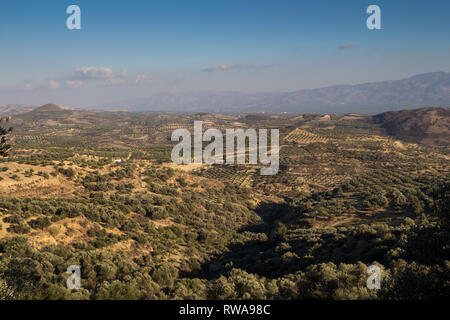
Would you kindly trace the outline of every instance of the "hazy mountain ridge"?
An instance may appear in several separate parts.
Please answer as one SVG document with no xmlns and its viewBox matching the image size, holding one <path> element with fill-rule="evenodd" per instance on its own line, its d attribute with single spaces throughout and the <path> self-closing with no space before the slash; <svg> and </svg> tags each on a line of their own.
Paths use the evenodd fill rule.
<svg viewBox="0 0 450 320">
<path fill-rule="evenodd" d="M 32 105 L 8 104 L 1 104 L 0 107 L 0 116 L 10 116 L 23 113 L 28 112 L 37 107 Z"/>
<path fill-rule="evenodd" d="M 181 93 L 159 93 L 147 98 L 131 99 L 101 107 L 106 108 L 138 111 L 139 110 L 205 111 L 226 112 L 304 112 L 333 113 L 350 113 L 354 112 L 376 114 L 384 111 L 431 106 L 450 107 L 450 73 L 439 72 L 418 75 L 399 80 L 375 82 L 353 85 L 340 85 L 316 89 L 299 90 L 292 92 L 275 92 L 251 94 L 239 92 Z"/>
</svg>

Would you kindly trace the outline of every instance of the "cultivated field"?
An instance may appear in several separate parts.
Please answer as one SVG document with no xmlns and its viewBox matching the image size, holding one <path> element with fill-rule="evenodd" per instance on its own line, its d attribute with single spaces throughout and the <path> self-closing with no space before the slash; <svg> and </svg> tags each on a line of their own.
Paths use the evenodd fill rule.
<svg viewBox="0 0 450 320">
<path fill-rule="evenodd" d="M 217 298 L 244 299 L 289 298 L 360 299 L 416 297 L 417 291 L 404 290 L 408 280 L 425 287 L 418 289 L 422 298 L 429 298 L 448 290 L 440 280 L 450 271 L 448 248 L 444 245 L 448 239 L 448 186 L 450 179 L 450 145 L 439 143 L 423 144 L 423 139 L 405 139 L 391 134 L 378 122 L 364 115 L 241 115 L 156 113 L 100 113 L 66 110 L 49 107 L 13 117 L 14 132 L 7 139 L 13 145 L 7 157 L 0 157 L 0 298 L 10 294 L 12 298 L 52 298 L 103 299 L 121 297 L 132 299 L 186 298 L 192 299 Z M 202 120 L 205 128 L 278 128 L 281 134 L 280 169 L 276 176 L 260 176 L 260 165 L 175 165 L 170 161 L 172 131 L 178 128 L 192 129 L 194 120 Z M 366 267 L 374 263 L 381 266 L 389 285 L 379 292 L 368 291 L 364 281 Z M 71 292 L 65 288 L 65 267 L 77 263 L 83 270 L 83 291 Z M 423 277 L 432 277 L 433 281 L 424 284 Z"/>
</svg>

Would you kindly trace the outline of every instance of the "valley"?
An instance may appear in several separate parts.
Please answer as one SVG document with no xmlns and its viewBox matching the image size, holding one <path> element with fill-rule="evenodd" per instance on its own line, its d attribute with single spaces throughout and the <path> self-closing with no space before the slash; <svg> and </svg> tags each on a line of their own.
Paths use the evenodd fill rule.
<svg viewBox="0 0 450 320">
<path fill-rule="evenodd" d="M 412 296 L 427 299 L 448 293 L 449 252 L 448 208 L 450 173 L 448 109 L 430 108 L 373 116 L 355 114 L 335 115 L 299 114 L 273 115 L 267 114 L 227 115 L 210 113 L 100 112 L 64 109 L 56 105 L 45 105 L 32 111 L 14 116 L 10 123 L 14 128 L 7 141 L 12 147 L 7 156 L 0 159 L 0 297 L 34 299 L 335 299 L 407 299 Z M 259 175 L 261 165 L 174 165 L 169 157 L 175 143 L 169 140 L 174 129 L 185 128 L 192 132 L 194 121 L 203 121 L 204 129 L 249 128 L 275 128 L 280 130 L 280 168 L 278 174 L 271 176 Z M 380 291 L 366 289 L 366 267 L 372 264 L 380 265 L 385 283 Z M 70 265 L 80 265 L 82 272 L 82 290 L 71 291 L 65 287 L 65 269 Z M 418 288 L 409 291 L 410 281 Z"/>
</svg>

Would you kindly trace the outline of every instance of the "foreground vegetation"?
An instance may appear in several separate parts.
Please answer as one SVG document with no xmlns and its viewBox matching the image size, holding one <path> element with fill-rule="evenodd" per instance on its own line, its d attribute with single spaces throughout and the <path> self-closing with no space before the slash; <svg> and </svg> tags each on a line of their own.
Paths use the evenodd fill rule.
<svg viewBox="0 0 450 320">
<path fill-rule="evenodd" d="M 428 146 L 393 139 L 363 117 L 334 116 L 324 119 L 318 116 L 258 116 L 236 117 L 206 114 L 196 115 L 117 115 L 116 120 L 106 114 L 77 113 L 66 110 L 24 115 L 16 121 L 10 154 L 0 160 L 0 299 L 437 299 L 448 298 L 450 290 L 449 208 L 450 178 L 449 146 Z M 202 119 L 211 126 L 278 127 L 282 133 L 281 164 L 279 175 L 263 177 L 256 166 L 174 166 L 169 161 L 171 145 L 167 138 L 175 127 L 187 127 L 195 119 Z M 366 285 L 368 265 L 377 264 L 382 270 L 380 290 L 369 290 Z M 80 265 L 82 290 L 66 289 L 69 265 Z M 39 130 L 32 130 L 39 123 Z"/>
</svg>

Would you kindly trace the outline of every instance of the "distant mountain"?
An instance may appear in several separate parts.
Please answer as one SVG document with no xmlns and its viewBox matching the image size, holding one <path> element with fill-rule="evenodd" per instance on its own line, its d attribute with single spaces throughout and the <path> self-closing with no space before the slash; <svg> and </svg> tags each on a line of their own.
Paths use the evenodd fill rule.
<svg viewBox="0 0 450 320">
<path fill-rule="evenodd" d="M 386 81 L 352 85 L 340 85 L 317 89 L 300 90 L 292 92 L 281 92 L 249 94 L 238 92 L 175 93 L 159 93 L 143 99 L 131 99 L 101 107 L 107 109 L 140 111 L 144 110 L 165 111 L 198 111 L 221 112 L 299 112 L 304 113 L 308 112 L 327 113 L 359 113 L 376 114 L 384 111 L 431 106 L 450 107 L 450 73 L 437 72 L 418 75 L 403 80 Z"/>
<path fill-rule="evenodd" d="M 373 117 L 374 122 L 378 124 L 385 129 L 388 134 L 401 139 L 412 140 L 418 141 L 427 144 L 438 145 L 436 144 L 450 145 L 450 108 L 430 108 L 386 112 Z"/>
<path fill-rule="evenodd" d="M 0 116 L 12 116 L 23 113 L 28 112 L 35 108 L 36 106 L 30 105 L 26 105 L 6 104 L 2 104 L 4 105 L 0 105 Z"/>
<path fill-rule="evenodd" d="M 48 112 L 63 111 L 64 109 L 58 105 L 51 103 L 40 106 L 40 107 L 37 108 L 32 110 L 32 112 L 36 113 L 39 112 Z"/>
<path fill-rule="evenodd" d="M 37 107 L 34 105 L 24 105 L 8 104 L 0 105 L 0 116 L 11 116 L 23 114 L 31 112 L 39 113 L 42 112 L 47 112 L 62 111 L 66 109 L 64 108 L 63 108 L 56 104 L 50 103 L 39 107 Z"/>
</svg>

